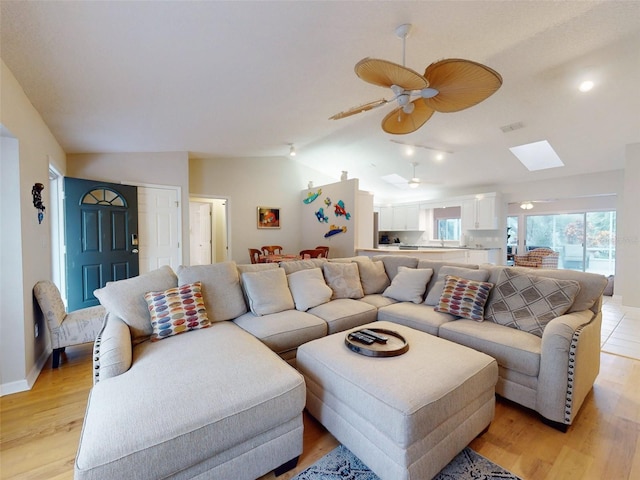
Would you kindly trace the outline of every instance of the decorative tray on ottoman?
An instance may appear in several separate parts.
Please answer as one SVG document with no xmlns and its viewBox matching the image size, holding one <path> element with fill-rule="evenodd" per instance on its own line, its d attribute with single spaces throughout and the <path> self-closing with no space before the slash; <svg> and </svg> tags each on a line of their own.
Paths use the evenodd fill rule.
<svg viewBox="0 0 640 480">
<path fill-rule="evenodd" d="M 351 332 L 345 336 L 345 344 L 351 350 L 359 354 L 375 357 L 390 357 L 404 354 L 409 349 L 409 345 L 403 336 L 396 332 L 391 330 L 378 328 L 369 328 Z M 382 337 L 387 340 L 375 339 L 370 343 L 358 339 L 358 334 L 364 334 L 370 339 L 375 337 Z"/>
</svg>

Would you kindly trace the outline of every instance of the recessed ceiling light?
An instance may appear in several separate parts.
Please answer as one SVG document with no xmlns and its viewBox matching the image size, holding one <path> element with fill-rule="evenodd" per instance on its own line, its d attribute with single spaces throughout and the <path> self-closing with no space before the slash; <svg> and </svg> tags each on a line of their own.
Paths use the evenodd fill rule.
<svg viewBox="0 0 640 480">
<path fill-rule="evenodd" d="M 579 90 L 582 92 L 587 92 L 591 90 L 594 86 L 594 82 L 590 80 L 584 80 L 579 86 Z"/>
<path fill-rule="evenodd" d="M 528 170 L 532 171 L 560 167 L 565 165 L 548 142 L 547 140 L 532 143 L 509 148 L 510 150 Z"/>
<path fill-rule="evenodd" d="M 435 158 L 437 161 L 441 161 L 444 160 L 444 154 L 440 153 L 441 154 L 437 154 Z"/>
</svg>

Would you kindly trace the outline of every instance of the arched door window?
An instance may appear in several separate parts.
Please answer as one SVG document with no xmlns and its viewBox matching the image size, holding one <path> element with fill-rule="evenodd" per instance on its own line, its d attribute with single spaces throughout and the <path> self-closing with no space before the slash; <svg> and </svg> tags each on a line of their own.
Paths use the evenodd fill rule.
<svg viewBox="0 0 640 480">
<path fill-rule="evenodd" d="M 81 201 L 81 204 L 90 205 L 98 205 L 122 207 L 127 207 L 126 200 L 116 191 L 106 188 L 101 187 L 92 190 L 84 195 Z"/>
</svg>

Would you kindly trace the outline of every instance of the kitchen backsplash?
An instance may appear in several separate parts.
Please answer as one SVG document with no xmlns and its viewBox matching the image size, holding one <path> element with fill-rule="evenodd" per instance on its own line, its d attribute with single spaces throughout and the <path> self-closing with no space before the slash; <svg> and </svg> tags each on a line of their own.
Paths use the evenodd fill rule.
<svg viewBox="0 0 640 480">
<path fill-rule="evenodd" d="M 457 246 L 462 245 L 470 247 L 503 248 L 506 244 L 506 238 L 500 235 L 501 231 L 497 230 L 474 230 L 465 232 L 461 241 L 444 241 L 445 246 Z M 437 246 L 441 246 L 441 241 L 430 239 L 428 232 L 414 231 L 384 231 L 379 233 L 380 244 L 386 244 L 383 240 L 388 239 L 388 244 L 400 243 L 404 245 Z"/>
</svg>

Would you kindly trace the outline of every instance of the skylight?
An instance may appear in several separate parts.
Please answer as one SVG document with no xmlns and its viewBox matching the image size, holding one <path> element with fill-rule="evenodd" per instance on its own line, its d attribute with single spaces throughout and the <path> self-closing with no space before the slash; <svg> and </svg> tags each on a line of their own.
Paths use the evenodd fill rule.
<svg viewBox="0 0 640 480">
<path fill-rule="evenodd" d="M 403 177 L 397 174 L 389 174 L 391 175 L 382 176 L 381 178 L 382 180 L 391 184 L 398 188 L 403 189 L 409 189 L 409 181 Z"/>
<path fill-rule="evenodd" d="M 557 154 L 546 140 L 512 147 L 509 149 L 529 171 L 533 171 L 559 167 L 565 166 Z"/>
</svg>

